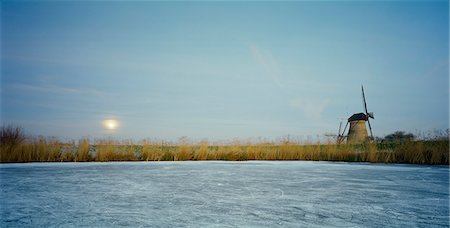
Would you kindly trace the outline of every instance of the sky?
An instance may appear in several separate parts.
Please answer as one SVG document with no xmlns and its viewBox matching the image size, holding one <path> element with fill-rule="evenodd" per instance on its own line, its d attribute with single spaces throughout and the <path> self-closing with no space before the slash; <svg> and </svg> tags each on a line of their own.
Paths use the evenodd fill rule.
<svg viewBox="0 0 450 228">
<path fill-rule="evenodd" d="M 375 119 L 371 120 L 374 136 L 380 137 L 398 130 L 414 133 L 448 129 L 449 120 L 449 1 L 370 1 L 206 2 L 94 1 L 70 2 L 54 1 L 42 2 L 5 0 L 1 2 L 1 123 L 22 126 L 28 134 L 77 139 L 81 137 L 109 137 L 136 139 L 151 138 L 175 140 L 183 136 L 195 139 L 225 140 L 259 138 L 273 139 L 288 135 L 301 138 L 321 136 L 328 133 L 337 134 L 339 124 L 355 113 L 364 112 L 360 88 L 363 84 L 369 111 L 374 112 Z M 115 130 L 107 129 L 101 124 L 107 119 L 115 120 L 118 126 Z"/>
</svg>

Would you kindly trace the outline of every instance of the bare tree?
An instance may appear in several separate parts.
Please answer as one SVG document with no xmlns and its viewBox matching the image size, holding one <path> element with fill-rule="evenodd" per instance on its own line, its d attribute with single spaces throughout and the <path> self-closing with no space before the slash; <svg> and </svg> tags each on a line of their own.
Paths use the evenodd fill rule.
<svg viewBox="0 0 450 228">
<path fill-rule="evenodd" d="M 17 126 L 7 125 L 9 126 L 1 126 L 0 133 L 0 143 L 1 147 L 7 148 L 11 150 L 16 146 L 23 142 L 25 139 L 25 135 L 22 128 Z"/>
</svg>

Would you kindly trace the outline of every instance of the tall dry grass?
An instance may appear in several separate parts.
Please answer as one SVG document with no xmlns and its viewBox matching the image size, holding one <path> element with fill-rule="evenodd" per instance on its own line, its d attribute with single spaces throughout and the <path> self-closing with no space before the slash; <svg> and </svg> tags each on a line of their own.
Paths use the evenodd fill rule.
<svg viewBox="0 0 450 228">
<path fill-rule="evenodd" d="M 182 138 L 176 143 L 145 140 L 137 144 L 130 140 L 119 141 L 110 139 L 99 139 L 92 142 L 86 138 L 79 140 L 77 145 L 75 142 L 63 143 L 55 138 L 33 137 L 26 137 L 16 128 L 2 128 L 2 140 L 0 144 L 0 162 L 81 162 L 96 161 L 100 162 L 117 161 L 174 161 L 197 160 L 228 160 L 232 161 L 253 160 L 295 160 L 328 161 L 364 162 L 383 163 L 401 163 L 420 164 L 449 165 L 449 139 L 445 137 L 423 140 L 416 140 L 358 144 L 335 144 L 331 142 L 323 143 L 308 141 L 303 142 L 289 139 L 282 139 L 277 142 L 264 141 L 256 142 L 243 142 L 235 140 L 227 143 L 211 144 L 206 139 L 195 144 L 186 138 Z"/>
<path fill-rule="evenodd" d="M 12 148 L 4 147 L 2 144 L 0 148 L 1 157 L 0 160 L 2 162 L 46 162 L 65 161 L 64 158 L 68 161 L 74 161 L 71 159 L 67 159 L 67 155 L 64 151 L 68 150 L 73 146 L 72 144 L 64 143 L 59 142 L 57 139 L 40 137 L 36 138 L 30 138 L 26 140 L 22 143 Z"/>
<path fill-rule="evenodd" d="M 142 141 L 142 147 L 140 157 L 139 155 L 139 160 L 146 161 L 174 161 L 174 155 L 176 148 L 176 146 L 170 144 L 170 143 L 163 141 L 159 142 L 155 142 L 147 140 Z"/>
<path fill-rule="evenodd" d="M 87 162 L 92 160 L 92 157 L 90 153 L 90 144 L 89 139 L 85 138 L 84 138 L 80 140 L 79 139 L 77 154 L 76 153 L 76 158 L 74 158 L 75 161 L 80 162 Z"/>
<path fill-rule="evenodd" d="M 103 162 L 112 161 L 133 161 L 137 160 L 136 153 L 136 147 L 131 140 L 121 142 L 110 139 L 102 139 L 97 141 L 95 147 L 95 161 Z"/>
</svg>

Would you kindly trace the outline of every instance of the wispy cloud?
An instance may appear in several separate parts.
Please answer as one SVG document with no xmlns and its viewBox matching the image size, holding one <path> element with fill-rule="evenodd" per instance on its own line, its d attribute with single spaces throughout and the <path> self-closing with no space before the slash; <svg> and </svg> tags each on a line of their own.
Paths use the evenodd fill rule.
<svg viewBox="0 0 450 228">
<path fill-rule="evenodd" d="M 273 55 L 272 55 L 270 51 L 261 49 L 261 48 L 252 43 L 249 46 L 250 51 L 253 57 L 258 64 L 259 66 L 265 74 L 269 76 L 274 83 L 280 88 L 283 88 L 283 85 L 280 80 L 280 70 L 277 62 Z"/>
<path fill-rule="evenodd" d="M 105 95 L 106 93 L 102 91 L 94 89 L 88 88 L 74 88 L 61 86 L 52 84 L 43 85 L 39 85 L 25 84 L 18 83 L 14 84 L 11 84 L 6 86 L 7 89 L 15 90 L 39 92 L 40 93 L 48 93 L 64 95 L 65 94 L 74 94 L 95 95 L 93 96 Z"/>
<path fill-rule="evenodd" d="M 329 104 L 329 100 L 323 100 L 317 101 L 319 100 L 313 100 L 309 99 L 307 100 L 300 98 L 294 98 L 289 101 L 289 106 L 295 109 L 299 109 L 300 110 L 304 113 L 305 117 L 311 120 L 321 120 L 323 112 L 328 105 Z"/>
</svg>

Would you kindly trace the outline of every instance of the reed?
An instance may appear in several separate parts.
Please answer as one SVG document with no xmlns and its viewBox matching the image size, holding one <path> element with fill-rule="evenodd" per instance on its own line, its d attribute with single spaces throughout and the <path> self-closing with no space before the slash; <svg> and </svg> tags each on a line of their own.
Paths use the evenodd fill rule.
<svg viewBox="0 0 450 228">
<path fill-rule="evenodd" d="M 74 155 L 74 160 L 78 162 L 87 162 L 92 160 L 92 157 L 90 153 L 90 144 L 89 139 L 85 138 L 79 140 L 78 146 L 78 150 L 75 158 L 75 156 Z M 67 156 L 69 156 L 68 154 Z"/>
<path fill-rule="evenodd" d="M 193 160 L 208 160 L 208 154 L 210 153 L 209 144 L 207 140 L 202 140 L 198 146 L 194 148 Z"/>
<path fill-rule="evenodd" d="M 9 127 L 2 129 L 2 140 L 0 144 L 0 162 L 80 162 L 97 161 L 101 162 L 114 161 L 174 161 L 197 160 L 228 160 L 232 161 L 255 160 L 296 160 L 329 161 L 364 162 L 381 163 L 401 163 L 420 164 L 449 165 L 449 139 L 445 137 L 417 140 L 406 140 L 360 144 L 335 144 L 331 142 L 322 143 L 310 141 L 302 142 L 284 138 L 276 142 L 261 141 L 256 143 L 252 142 L 243 142 L 236 140 L 226 143 L 210 144 L 206 139 L 194 144 L 185 137 L 180 139 L 176 144 L 163 141 L 155 141 L 145 140 L 136 145 L 132 140 L 119 141 L 110 139 L 102 139 L 92 142 L 86 138 L 79 140 L 77 145 L 73 142 L 63 143 L 55 138 L 33 137 L 26 137 L 20 132 L 20 128 Z"/>
<path fill-rule="evenodd" d="M 115 149 L 116 145 L 114 141 L 110 140 L 98 140 L 96 143 L 95 151 L 96 153 L 95 160 L 100 162 L 113 161 L 115 160 Z"/>
<path fill-rule="evenodd" d="M 193 145 L 189 142 L 187 138 L 183 137 L 179 140 L 179 142 L 173 155 L 173 160 L 178 161 L 193 160 L 194 156 L 194 145 Z"/>
<path fill-rule="evenodd" d="M 137 148 L 131 140 L 121 142 L 110 139 L 103 139 L 101 140 L 97 140 L 95 147 L 95 151 L 96 155 L 95 157 L 95 161 L 103 162 L 112 161 L 133 161 L 138 160 L 138 156 L 136 156 L 136 152 Z"/>
<path fill-rule="evenodd" d="M 139 160 L 144 161 L 173 161 L 174 159 L 174 154 L 177 147 L 169 143 L 164 141 L 158 142 L 153 142 L 148 140 L 144 140 L 142 143 L 142 149 L 140 155 L 138 156 Z"/>
</svg>

